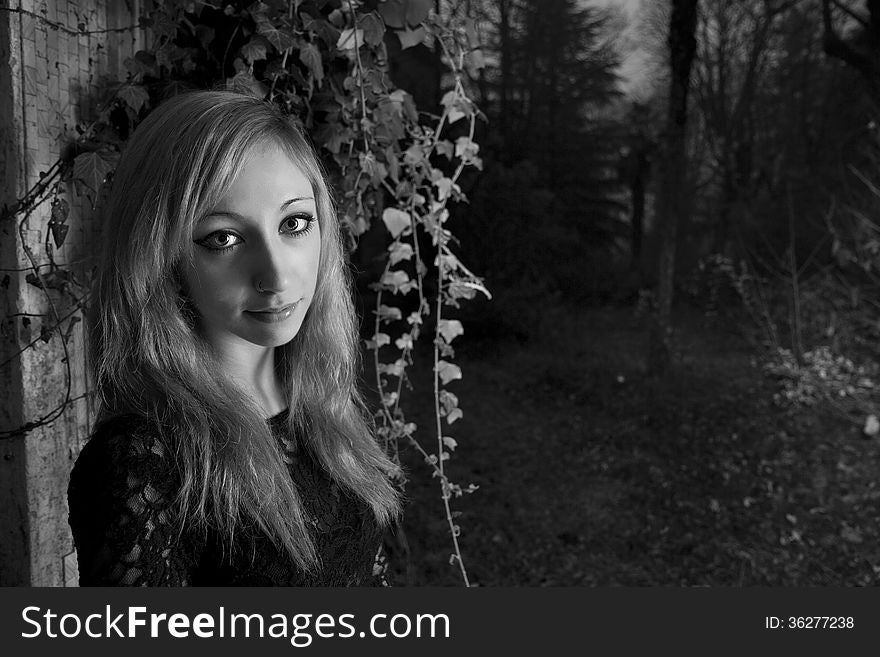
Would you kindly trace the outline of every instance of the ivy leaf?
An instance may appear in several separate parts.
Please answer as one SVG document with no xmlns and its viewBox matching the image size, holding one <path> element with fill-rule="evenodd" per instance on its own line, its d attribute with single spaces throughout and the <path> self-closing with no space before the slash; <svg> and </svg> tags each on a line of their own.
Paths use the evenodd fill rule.
<svg viewBox="0 0 880 657">
<path fill-rule="evenodd" d="M 256 0 L 258 1 L 254 2 L 247 7 L 247 11 L 256 19 L 258 14 L 264 14 L 269 11 L 270 11 L 271 7 L 267 4 L 261 0 Z"/>
<path fill-rule="evenodd" d="M 432 0 L 388 0 L 379 4 L 378 10 L 387 26 L 396 29 L 404 29 L 407 25 L 415 27 L 425 20 L 428 16 L 433 4 Z"/>
<path fill-rule="evenodd" d="M 65 224 L 50 222 L 49 226 L 53 239 L 54 244 L 57 249 L 61 248 L 68 233 L 70 227 Z"/>
<path fill-rule="evenodd" d="M 324 75 L 323 63 L 319 49 L 315 44 L 310 43 L 306 43 L 300 47 L 300 58 L 303 63 L 311 72 L 317 84 L 320 86 L 325 74 Z"/>
<path fill-rule="evenodd" d="M 376 46 L 382 43 L 385 30 L 385 26 L 380 17 L 375 12 L 371 12 L 360 19 L 359 24 L 363 30 L 364 41 L 371 46 Z"/>
<path fill-rule="evenodd" d="M 329 22 L 335 26 L 340 28 L 345 25 L 346 20 L 345 16 L 339 8 L 337 8 L 332 10 L 328 16 Z M 325 3 L 327 0 L 324 0 Z"/>
<path fill-rule="evenodd" d="M 267 56 L 267 48 L 268 42 L 265 37 L 258 35 L 250 39 L 248 43 L 241 47 L 240 52 L 243 58 L 250 62 L 265 60 Z"/>
<path fill-rule="evenodd" d="M 447 118 L 450 124 L 455 122 L 467 115 L 465 111 L 462 110 L 461 103 L 461 98 L 457 92 L 453 90 L 446 92 L 441 100 L 441 105 L 448 110 Z"/>
<path fill-rule="evenodd" d="M 115 164 L 111 158 L 111 154 L 97 151 L 79 154 L 74 160 L 73 173 L 74 179 L 79 181 L 86 185 L 91 191 L 97 192 L 109 173 L 114 169 Z"/>
<path fill-rule="evenodd" d="M 227 89 L 230 90 L 250 93 L 259 97 L 265 97 L 268 93 L 268 88 L 251 74 L 247 69 L 239 71 L 233 78 L 227 78 L 226 85 Z"/>
<path fill-rule="evenodd" d="M 433 5 L 433 0 L 408 0 L 406 3 L 406 23 L 411 26 L 418 25 L 428 18 L 429 13 Z"/>
<path fill-rule="evenodd" d="M 393 420 L 393 435 L 398 436 L 410 436 L 416 431 L 417 425 L 411 422 L 405 423 L 399 420 Z"/>
<path fill-rule="evenodd" d="M 455 337 L 462 335 L 464 331 L 461 322 L 458 320 L 440 320 L 438 323 L 438 331 L 443 338 L 447 343 L 451 343 Z"/>
<path fill-rule="evenodd" d="M 440 392 L 439 399 L 444 412 L 448 412 L 458 406 L 459 401 L 457 395 L 451 392 L 445 390 Z"/>
<path fill-rule="evenodd" d="M 458 279 L 450 282 L 446 291 L 447 295 L 446 301 L 448 305 L 459 306 L 455 301 L 459 299 L 465 299 L 469 300 L 474 298 L 477 292 L 483 293 L 488 299 L 492 298 L 491 294 L 482 283 L 476 280 L 470 280 Z"/>
<path fill-rule="evenodd" d="M 387 208 L 383 211 L 382 220 L 393 237 L 396 238 L 405 230 L 411 227 L 411 221 L 409 213 L 400 210 L 395 208 Z"/>
<path fill-rule="evenodd" d="M 139 21 L 140 27 L 147 27 L 151 29 L 153 34 L 156 38 L 165 37 L 170 40 L 176 37 L 178 29 L 178 23 L 174 20 L 164 17 L 160 15 L 155 19 L 143 17 Z"/>
<path fill-rule="evenodd" d="M 462 377 L 461 369 L 456 365 L 441 359 L 436 367 L 436 371 L 441 380 L 444 385 L 448 385 L 451 381 L 461 379 Z"/>
<path fill-rule="evenodd" d="M 389 175 L 395 183 L 399 182 L 400 167 L 397 155 L 392 146 L 387 146 L 384 152 Z"/>
<path fill-rule="evenodd" d="M 406 334 L 396 340 L 395 341 L 395 346 L 402 351 L 408 349 L 413 349 L 413 340 L 411 334 Z"/>
<path fill-rule="evenodd" d="M 404 113 L 413 123 L 417 123 L 419 118 L 417 109 L 413 97 L 407 93 L 404 98 Z"/>
<path fill-rule="evenodd" d="M 360 29 L 349 28 L 342 31 L 336 43 L 336 49 L 346 51 L 348 50 L 353 51 L 360 47 L 364 42 L 364 31 Z"/>
<path fill-rule="evenodd" d="M 475 157 L 479 150 L 479 145 L 474 142 L 467 136 L 462 136 L 457 139 L 455 145 L 455 155 L 467 162 Z"/>
<path fill-rule="evenodd" d="M 385 333 L 380 332 L 375 334 L 371 340 L 367 340 L 366 343 L 368 349 L 377 349 L 385 345 L 390 344 L 391 339 L 389 335 Z"/>
<path fill-rule="evenodd" d="M 434 245 L 441 244 L 445 245 L 450 240 L 452 236 L 451 232 L 443 228 L 442 224 L 446 219 L 448 213 L 445 209 L 439 213 L 429 212 L 422 217 L 422 222 L 426 230 L 431 237 Z M 443 261 L 439 256 L 435 260 L 435 265 Z"/>
<path fill-rule="evenodd" d="M 453 438 L 449 436 L 443 436 L 442 439 L 443 444 L 450 450 L 453 451 L 457 448 L 457 441 Z"/>
<path fill-rule="evenodd" d="M 386 289 L 390 289 L 394 294 L 406 294 L 417 286 L 415 282 L 411 281 L 408 275 L 405 271 L 397 270 L 385 272 L 379 283 Z"/>
<path fill-rule="evenodd" d="M 273 82 L 289 75 L 294 76 L 297 81 L 303 76 L 297 75 L 299 73 L 298 69 L 287 70 L 287 66 L 282 66 L 282 61 L 276 57 L 267 62 L 264 72 L 265 79 Z M 293 70 L 298 71 L 294 74 Z M 304 87 L 309 85 L 303 84 Z"/>
<path fill-rule="evenodd" d="M 402 105 L 389 99 L 382 99 L 372 111 L 373 119 L 383 131 L 383 133 L 392 138 L 388 141 L 395 141 L 404 139 L 405 135 L 405 131 L 402 119 Z"/>
<path fill-rule="evenodd" d="M 401 44 L 401 48 L 405 50 L 406 49 L 421 44 L 426 36 L 426 32 L 423 27 L 419 27 L 414 30 L 406 29 L 395 32 L 399 39 Z"/>
<path fill-rule="evenodd" d="M 466 116 L 465 113 L 456 107 L 454 107 L 449 110 L 448 115 L 448 120 L 450 124 L 455 122 Z"/>
<path fill-rule="evenodd" d="M 404 153 L 404 162 L 412 167 L 424 161 L 425 157 L 423 149 L 418 143 L 411 144 Z"/>
<path fill-rule="evenodd" d="M 405 0 L 389 0 L 379 4 L 378 11 L 386 25 L 391 28 L 396 29 L 403 29 L 405 26 L 406 15 Z"/>
<path fill-rule="evenodd" d="M 363 171 L 369 175 L 374 186 L 378 187 L 381 182 L 387 175 L 387 169 L 384 163 L 377 160 L 374 154 L 371 152 L 366 154 L 362 153 L 359 156 L 359 163 Z M 364 126 L 364 132 L 369 132 L 368 128 Z"/>
<path fill-rule="evenodd" d="M 51 207 L 51 221 L 58 223 L 65 223 L 69 215 L 70 208 L 68 202 L 63 198 L 58 197 L 53 199 Z"/>
<path fill-rule="evenodd" d="M 336 43 L 339 35 L 339 30 L 326 20 L 313 18 L 308 16 L 303 16 L 303 25 L 304 29 L 314 33 L 329 47 Z"/>
<path fill-rule="evenodd" d="M 352 140 L 353 135 L 350 129 L 344 126 L 339 122 L 322 123 L 315 132 L 314 138 L 317 142 L 325 146 L 330 152 L 335 154 L 340 153 L 344 145 L 348 143 Z"/>
<path fill-rule="evenodd" d="M 257 32 L 266 38 L 276 49 L 279 53 L 283 53 L 294 46 L 296 42 L 293 36 L 289 33 L 276 27 L 263 15 L 259 15 L 255 18 L 257 26 Z"/>
<path fill-rule="evenodd" d="M 134 76 L 141 75 L 148 75 L 157 76 L 156 64 L 157 66 L 156 58 L 152 53 L 143 50 L 136 52 L 134 57 L 124 59 L 124 67 Z"/>
<path fill-rule="evenodd" d="M 61 198 L 56 198 L 52 201 L 51 212 L 51 218 L 49 222 L 49 226 L 53 239 L 56 248 L 61 249 L 70 228 L 66 224 L 69 213 L 69 205 L 65 199 Z"/>
<path fill-rule="evenodd" d="M 443 201 L 451 195 L 453 191 L 460 191 L 459 186 L 453 182 L 449 177 L 442 177 L 434 182 L 434 184 L 437 188 L 438 200 Z"/>
<path fill-rule="evenodd" d="M 406 118 L 415 123 L 418 121 L 418 113 L 411 95 L 402 89 L 397 89 L 388 96 L 392 102 L 401 106 L 403 114 Z"/>
<path fill-rule="evenodd" d="M 157 63 L 160 67 L 164 67 L 171 70 L 176 62 L 186 57 L 187 52 L 169 40 L 157 49 L 155 54 Z"/>
<path fill-rule="evenodd" d="M 390 265 L 394 265 L 403 260 L 408 260 L 413 256 L 414 251 L 411 245 L 403 242 L 395 241 L 389 249 L 389 253 Z"/>
<path fill-rule="evenodd" d="M 402 377 L 408 363 L 402 358 L 397 360 L 391 364 L 379 364 L 378 371 L 382 374 L 387 374 L 393 376 Z"/>
<path fill-rule="evenodd" d="M 455 358 L 455 352 L 451 345 L 439 338 L 435 338 L 434 343 L 438 350 L 439 357 L 444 359 L 448 358 L 451 359 Z"/>
<path fill-rule="evenodd" d="M 437 153 L 445 156 L 449 159 L 452 160 L 454 153 L 455 146 L 449 140 L 443 139 L 445 140 L 438 141 L 435 146 Z"/>
<path fill-rule="evenodd" d="M 455 394 L 445 390 L 440 390 L 439 400 L 442 406 L 442 413 L 445 417 L 448 424 L 450 425 L 463 416 L 462 412 L 458 407 L 458 399 Z"/>
<path fill-rule="evenodd" d="M 135 113 L 139 113 L 144 106 L 149 103 L 149 97 L 148 93 L 144 87 L 140 85 L 125 84 L 119 89 L 116 95 L 132 109 Z"/>
<path fill-rule="evenodd" d="M 381 322 L 389 322 L 402 319 L 402 314 L 400 309 L 395 307 L 390 307 L 383 304 L 375 311 Z"/>
</svg>

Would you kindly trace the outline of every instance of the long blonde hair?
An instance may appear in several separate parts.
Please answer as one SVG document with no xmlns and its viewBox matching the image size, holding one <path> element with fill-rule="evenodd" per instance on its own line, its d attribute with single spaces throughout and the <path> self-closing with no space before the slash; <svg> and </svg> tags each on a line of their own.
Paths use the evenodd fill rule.
<svg viewBox="0 0 880 657">
<path fill-rule="evenodd" d="M 397 469 L 374 440 L 356 384 L 359 365 L 356 325 L 338 220 L 322 170 L 311 147 L 289 118 L 268 102 L 231 92 L 205 91 L 182 94 L 163 103 L 137 128 L 122 154 L 103 213 L 103 246 L 88 317 L 90 363 L 100 402 L 99 420 L 130 412 L 151 419 L 176 459 L 181 475 L 180 528 L 218 529 L 231 545 L 241 523 L 257 525 L 307 571 L 318 563 L 298 492 L 287 471 L 277 443 L 254 401 L 223 375 L 210 349 L 194 328 L 194 311 L 181 289 L 181 267 L 193 253 L 192 229 L 231 184 L 251 149 L 269 143 L 279 145 L 311 182 L 316 202 L 321 242 L 317 289 L 297 337 L 276 351 L 276 362 L 289 406 L 288 428 L 309 441 L 321 463 L 334 478 L 370 506 L 379 522 L 386 525 L 399 511 L 399 499 L 388 479 Z"/>
</svg>

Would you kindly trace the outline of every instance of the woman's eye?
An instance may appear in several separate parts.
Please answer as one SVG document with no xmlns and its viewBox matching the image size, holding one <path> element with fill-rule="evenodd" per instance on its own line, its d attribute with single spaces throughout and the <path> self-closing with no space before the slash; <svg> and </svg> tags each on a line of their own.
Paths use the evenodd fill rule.
<svg viewBox="0 0 880 657">
<path fill-rule="evenodd" d="M 197 243 L 210 249 L 219 250 L 224 250 L 236 245 L 241 242 L 241 238 L 232 233 L 221 231 L 216 231 L 201 239 Z"/>
<path fill-rule="evenodd" d="M 282 222 L 280 227 L 281 231 L 290 234 L 301 234 L 307 231 L 315 219 L 310 215 L 294 215 L 284 219 Z"/>
</svg>

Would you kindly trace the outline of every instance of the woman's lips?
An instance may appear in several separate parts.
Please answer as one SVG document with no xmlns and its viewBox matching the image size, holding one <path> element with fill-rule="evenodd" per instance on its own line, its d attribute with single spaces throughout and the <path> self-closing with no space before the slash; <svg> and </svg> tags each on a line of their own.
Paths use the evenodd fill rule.
<svg viewBox="0 0 880 657">
<path fill-rule="evenodd" d="M 265 323 L 276 323 L 284 321 L 291 316 L 299 303 L 299 300 L 297 302 L 280 307 L 276 309 L 268 309 L 256 311 L 244 311 L 246 315 L 258 321 Z"/>
</svg>

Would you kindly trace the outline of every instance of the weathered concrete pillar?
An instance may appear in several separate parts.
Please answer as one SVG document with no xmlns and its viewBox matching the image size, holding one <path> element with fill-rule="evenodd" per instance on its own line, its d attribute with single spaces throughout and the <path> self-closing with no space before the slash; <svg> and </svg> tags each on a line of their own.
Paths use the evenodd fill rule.
<svg viewBox="0 0 880 657">
<path fill-rule="evenodd" d="M 139 30 L 123 28 L 136 25 L 141 3 L 131 0 L 0 0 L 0 211 L 0 374 L 0 585 L 75 586 L 78 574 L 67 521 L 66 491 L 72 464 L 91 428 L 92 417 L 85 369 L 81 303 L 88 287 L 95 233 L 90 198 L 59 178 L 51 178 L 62 152 L 78 138 L 77 127 L 94 121 L 100 77 L 124 78 L 122 62 L 138 48 Z M 67 230 L 50 230 L 53 203 L 68 203 Z"/>
</svg>

